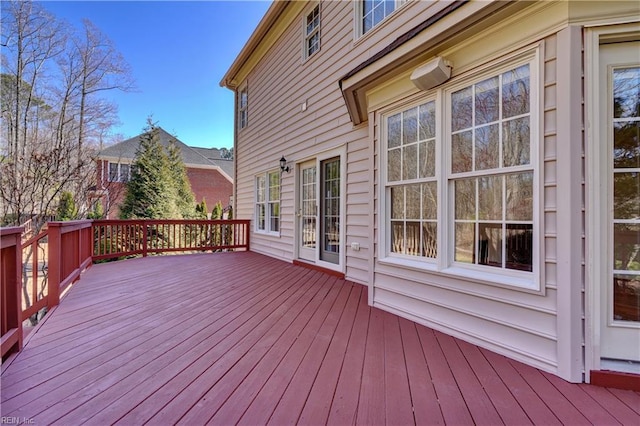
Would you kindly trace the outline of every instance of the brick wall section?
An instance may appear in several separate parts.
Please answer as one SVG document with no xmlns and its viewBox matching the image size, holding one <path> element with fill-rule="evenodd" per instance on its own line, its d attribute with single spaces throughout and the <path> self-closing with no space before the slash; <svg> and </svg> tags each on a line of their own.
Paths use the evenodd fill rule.
<svg viewBox="0 0 640 426">
<path fill-rule="evenodd" d="M 187 174 L 197 203 L 205 199 L 209 213 L 219 200 L 224 208 L 229 206 L 233 192 L 233 184 L 221 174 L 218 170 L 212 169 L 187 168 Z M 119 205 L 124 201 L 125 185 L 119 182 L 108 182 L 108 161 L 97 161 L 97 191 L 108 191 L 111 208 L 108 212 L 107 211 L 107 201 L 106 196 L 101 197 L 104 209 L 108 214 L 107 218 L 114 219 L 119 217 Z M 105 170 L 104 176 L 102 173 L 103 166 Z"/>
</svg>

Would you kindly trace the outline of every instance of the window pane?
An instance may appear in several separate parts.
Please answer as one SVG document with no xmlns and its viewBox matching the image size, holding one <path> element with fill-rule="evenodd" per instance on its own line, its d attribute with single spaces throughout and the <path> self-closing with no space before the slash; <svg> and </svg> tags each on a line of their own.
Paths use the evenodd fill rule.
<svg viewBox="0 0 640 426">
<path fill-rule="evenodd" d="M 437 223 L 433 222 L 429 222 L 427 223 L 423 223 L 422 246 L 422 255 L 431 258 L 437 258 Z"/>
<path fill-rule="evenodd" d="M 118 177 L 118 164 L 116 163 L 109 163 L 109 181 L 117 182 L 119 180 Z"/>
<path fill-rule="evenodd" d="M 529 93 L 530 89 L 529 76 L 529 65 L 527 64 L 507 72 L 502 75 L 502 87 L 503 93 L 502 97 L 503 113 L 503 118 L 507 118 L 518 115 L 524 114 L 529 112 L 530 98 Z"/>
<path fill-rule="evenodd" d="M 407 144 L 416 142 L 418 138 L 418 125 L 417 121 L 418 117 L 417 112 L 417 108 L 413 108 L 402 113 L 403 121 L 403 131 L 402 136 L 403 144 Z"/>
<path fill-rule="evenodd" d="M 497 168 L 499 167 L 499 128 L 497 124 L 481 127 L 476 129 L 475 138 L 475 170 L 481 170 Z"/>
<path fill-rule="evenodd" d="M 279 212 L 280 204 L 278 203 L 271 203 L 269 204 L 270 210 L 270 231 L 274 232 L 278 232 L 279 230 L 279 218 L 280 214 Z"/>
<path fill-rule="evenodd" d="M 458 173 L 472 171 L 472 131 L 461 133 L 452 135 L 452 173 Z"/>
<path fill-rule="evenodd" d="M 256 198 L 258 202 L 263 202 L 266 200 L 265 181 L 265 176 L 261 176 L 256 178 Z"/>
<path fill-rule="evenodd" d="M 265 206 L 264 204 L 260 204 L 256 206 L 257 211 L 256 216 L 257 214 L 257 225 L 259 230 L 265 230 L 265 224 L 266 226 L 265 219 Z"/>
<path fill-rule="evenodd" d="M 613 296 L 614 302 L 614 320 L 621 321 L 640 321 L 640 276 L 636 275 L 628 275 L 614 274 L 614 292 Z"/>
<path fill-rule="evenodd" d="M 401 148 L 396 148 L 388 152 L 388 156 L 387 181 L 399 181 L 401 178 Z"/>
<path fill-rule="evenodd" d="M 640 168 L 640 120 L 636 122 L 622 122 L 614 123 L 614 168 Z"/>
<path fill-rule="evenodd" d="M 456 131 L 472 127 L 472 91 L 471 87 L 467 87 L 452 94 L 452 115 L 451 119 L 452 131 Z"/>
<path fill-rule="evenodd" d="M 636 224 L 614 224 L 614 270 L 640 271 L 640 225 Z"/>
<path fill-rule="evenodd" d="M 404 222 L 398 221 L 391 221 L 391 252 L 398 253 L 404 253 Z"/>
<path fill-rule="evenodd" d="M 631 173 L 613 173 L 614 183 L 614 219 L 635 219 L 640 218 L 640 173 L 629 172 Z"/>
<path fill-rule="evenodd" d="M 381 2 L 374 6 L 373 15 L 373 24 L 374 26 L 381 22 L 384 18 L 385 17 L 384 10 L 384 4 Z"/>
<path fill-rule="evenodd" d="M 391 219 L 404 219 L 404 187 L 391 187 Z"/>
<path fill-rule="evenodd" d="M 420 178 L 433 177 L 435 176 L 435 141 L 432 140 L 427 142 L 421 142 L 419 145 L 419 159 L 420 171 L 419 176 Z"/>
<path fill-rule="evenodd" d="M 502 220 L 502 176 L 492 176 L 490 177 L 482 177 L 478 178 L 478 218 L 484 220 Z"/>
<path fill-rule="evenodd" d="M 416 256 L 419 256 L 421 252 L 420 247 L 421 238 L 420 231 L 421 229 L 420 222 L 406 222 L 405 233 L 405 254 Z"/>
<path fill-rule="evenodd" d="M 623 118 L 640 117 L 640 67 L 631 68 L 617 69 L 613 71 L 613 87 L 614 109 L 614 118 Z"/>
<path fill-rule="evenodd" d="M 497 267 L 502 267 L 502 224 L 495 224 L 479 223 L 478 260 L 478 264 Z"/>
<path fill-rule="evenodd" d="M 533 272 L 533 262 L 532 258 L 533 248 L 533 225 L 529 224 L 506 224 L 506 261 L 505 268 L 526 271 Z"/>
<path fill-rule="evenodd" d="M 497 121 L 499 117 L 499 100 L 498 77 L 494 77 L 481 82 L 475 85 L 475 125 L 480 125 L 492 122 Z"/>
<path fill-rule="evenodd" d="M 280 197 L 280 177 L 278 172 L 269 174 L 269 201 L 279 201 Z"/>
<path fill-rule="evenodd" d="M 120 181 L 123 182 L 127 182 L 129 181 L 130 171 L 130 165 L 128 164 L 120 164 Z"/>
<path fill-rule="evenodd" d="M 403 161 L 402 172 L 403 170 L 402 179 L 404 180 L 413 179 L 417 179 L 417 165 L 418 161 L 417 154 L 417 145 L 413 145 L 405 146 L 403 149 Z"/>
<path fill-rule="evenodd" d="M 476 198 L 475 185 L 475 179 L 462 179 L 455 181 L 455 219 L 462 220 L 473 220 L 476 218 L 475 211 Z"/>
<path fill-rule="evenodd" d="M 475 224 L 471 223 L 455 223 L 455 262 L 474 263 L 474 251 L 475 229 Z"/>
<path fill-rule="evenodd" d="M 388 118 L 387 123 L 387 134 L 388 148 L 392 148 L 400 146 L 401 142 L 401 134 L 402 116 L 400 113 L 392 116 Z"/>
<path fill-rule="evenodd" d="M 422 219 L 430 219 L 434 220 L 437 219 L 437 182 L 429 182 L 421 185 L 422 195 Z"/>
<path fill-rule="evenodd" d="M 430 102 L 419 106 L 419 136 L 420 140 L 435 138 L 435 102 Z"/>
<path fill-rule="evenodd" d="M 524 173 L 506 175 L 506 220 L 517 221 L 528 221 L 533 220 L 533 172 L 528 172 Z"/>
<path fill-rule="evenodd" d="M 507 121 L 503 123 L 503 166 L 506 167 L 530 164 L 530 136 L 529 117 L 525 117 Z"/>
<path fill-rule="evenodd" d="M 418 185 L 406 185 L 406 199 L 405 214 L 407 219 L 421 219 L 421 187 L 418 183 Z"/>
</svg>

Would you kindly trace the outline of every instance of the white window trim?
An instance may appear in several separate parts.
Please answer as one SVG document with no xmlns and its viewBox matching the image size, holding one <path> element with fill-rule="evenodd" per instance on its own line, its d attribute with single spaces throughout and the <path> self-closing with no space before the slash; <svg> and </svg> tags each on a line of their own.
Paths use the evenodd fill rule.
<svg viewBox="0 0 640 426">
<path fill-rule="evenodd" d="M 131 179 L 131 172 L 132 164 L 128 163 L 114 162 L 108 161 L 106 170 L 107 180 L 109 182 L 128 183 Z M 117 164 L 117 178 L 112 180 L 111 176 L 111 164 Z M 122 169 L 121 165 L 125 165 L 129 166 L 127 175 L 125 180 L 123 178 Z"/>
<path fill-rule="evenodd" d="M 320 3 L 315 3 L 311 7 L 306 14 L 304 14 L 302 23 L 303 29 L 303 58 L 305 61 L 311 58 L 317 54 L 321 49 L 321 35 L 322 13 L 322 8 Z M 310 14 L 312 14 L 316 7 L 318 8 L 318 23 L 317 27 L 313 30 L 311 34 L 307 34 L 307 19 Z M 316 50 L 311 54 L 309 54 L 309 40 L 316 34 L 318 34 L 318 46 Z"/>
<path fill-rule="evenodd" d="M 276 231 L 271 231 L 271 218 L 269 206 L 271 203 L 269 199 L 269 192 L 270 188 L 269 183 L 269 176 L 274 173 L 278 175 L 279 179 L 279 189 L 280 197 L 277 202 L 280 206 L 280 214 L 279 219 L 280 227 L 281 229 L 282 209 L 281 211 L 282 206 L 281 195 L 282 188 L 281 173 L 279 170 L 270 170 L 265 172 L 255 175 L 254 180 L 254 232 L 264 235 L 280 236 L 280 229 Z M 257 182 L 258 178 L 265 178 L 265 200 L 259 203 L 258 199 Z M 265 229 L 260 229 L 258 221 L 258 205 L 264 204 L 265 208 Z"/>
<path fill-rule="evenodd" d="M 381 204 L 377 221 L 380 232 L 380 248 L 378 262 L 408 269 L 435 273 L 439 275 L 451 276 L 468 281 L 519 290 L 536 294 L 544 294 L 544 245 L 543 176 L 542 151 L 544 147 L 542 95 L 544 89 L 542 80 L 543 60 L 542 44 L 537 44 L 507 57 L 499 59 L 466 73 L 440 88 L 413 99 L 380 111 L 379 140 L 380 161 L 378 167 L 380 178 L 378 196 Z M 450 125 L 450 94 L 457 90 L 526 63 L 530 63 L 530 90 L 531 108 L 530 123 L 531 151 L 530 166 L 523 167 L 534 172 L 533 193 L 533 235 L 532 272 L 493 268 L 488 266 L 464 264 L 453 262 L 453 219 L 449 214 L 453 208 L 453 190 L 448 188 L 454 178 L 449 170 L 451 138 Z M 436 176 L 438 184 L 438 226 L 437 230 L 438 258 L 433 259 L 389 252 L 390 229 L 387 225 L 391 207 L 387 200 L 387 158 L 386 139 L 387 117 L 432 100 L 436 101 Z M 508 172 L 517 172 L 518 168 L 509 168 Z"/>
<path fill-rule="evenodd" d="M 374 25 L 366 32 L 364 32 L 363 21 L 364 18 L 363 13 L 364 12 L 363 5 L 363 0 L 354 0 L 354 29 L 355 35 L 354 39 L 357 40 L 362 37 L 367 36 L 374 32 L 386 22 L 390 19 L 389 18 L 395 15 L 397 11 L 407 4 L 411 0 L 395 0 L 395 6 L 394 10 L 385 16 L 378 24 Z"/>
<path fill-rule="evenodd" d="M 240 131 L 248 127 L 248 86 L 246 82 L 240 86 L 237 92 L 237 127 L 239 131 Z M 242 92 L 246 92 L 247 101 L 245 106 L 241 107 Z M 244 124 L 241 119 L 241 116 L 244 111 Z"/>
</svg>

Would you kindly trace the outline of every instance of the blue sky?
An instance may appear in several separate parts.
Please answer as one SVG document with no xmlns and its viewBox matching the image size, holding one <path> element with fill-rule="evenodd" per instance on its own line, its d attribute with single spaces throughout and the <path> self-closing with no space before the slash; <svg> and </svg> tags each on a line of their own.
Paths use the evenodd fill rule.
<svg viewBox="0 0 640 426">
<path fill-rule="evenodd" d="M 80 29 L 82 18 L 87 18 L 109 37 L 131 67 L 137 88 L 135 93 L 110 92 L 107 96 L 118 105 L 121 125 L 113 129 L 113 133 L 120 134 L 127 138 L 140 134 L 149 116 L 162 127 L 188 145 L 220 148 L 233 146 L 233 93 L 218 84 L 271 4 L 269 0 L 251 1 L 86 1 L 42 1 L 43 6 L 50 12 Z"/>
</svg>

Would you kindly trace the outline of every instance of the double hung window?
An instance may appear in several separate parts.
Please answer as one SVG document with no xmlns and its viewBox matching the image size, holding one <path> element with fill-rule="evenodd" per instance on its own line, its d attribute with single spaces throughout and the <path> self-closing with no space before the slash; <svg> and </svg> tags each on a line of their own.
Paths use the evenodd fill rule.
<svg viewBox="0 0 640 426">
<path fill-rule="evenodd" d="M 389 15 L 408 0 L 362 0 L 359 4 L 360 11 L 359 15 L 360 23 L 360 34 L 363 35 L 380 23 Z"/>
<path fill-rule="evenodd" d="M 315 53 L 320 50 L 320 5 L 316 5 L 312 11 L 306 16 L 305 23 L 305 58 L 309 58 Z"/>
<path fill-rule="evenodd" d="M 537 172 L 535 162 L 537 145 L 535 97 L 532 93 L 535 63 L 531 54 L 527 62 L 522 61 L 505 65 L 494 72 L 443 88 L 418 104 L 384 116 L 385 203 L 386 257 L 419 261 L 445 271 L 452 267 L 510 275 L 532 283 L 537 246 L 534 231 L 539 222 L 535 221 Z"/>
<path fill-rule="evenodd" d="M 131 174 L 131 164 L 116 163 L 110 162 L 108 170 L 109 170 L 109 182 L 120 182 L 125 183 L 129 181 Z"/>
<path fill-rule="evenodd" d="M 280 229 L 280 173 L 277 171 L 274 171 L 256 176 L 256 230 L 260 232 L 271 233 L 278 233 Z"/>
<path fill-rule="evenodd" d="M 247 85 L 245 84 L 238 92 L 237 106 L 238 110 L 238 128 L 241 129 L 245 128 L 248 124 L 248 94 Z"/>
</svg>

